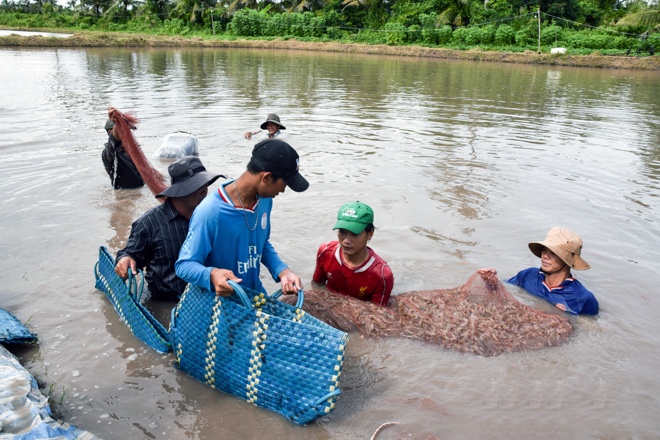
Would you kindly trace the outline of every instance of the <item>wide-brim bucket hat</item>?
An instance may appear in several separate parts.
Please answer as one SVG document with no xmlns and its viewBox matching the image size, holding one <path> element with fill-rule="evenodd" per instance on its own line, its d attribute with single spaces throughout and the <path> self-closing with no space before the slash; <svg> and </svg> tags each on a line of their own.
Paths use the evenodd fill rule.
<svg viewBox="0 0 660 440">
<path fill-rule="evenodd" d="M 171 186 L 155 196 L 156 198 L 165 197 L 185 197 L 195 192 L 201 188 L 210 185 L 220 177 L 226 178 L 225 175 L 208 172 L 199 158 L 192 156 L 186 156 L 169 165 L 168 170 L 171 177 Z"/>
<path fill-rule="evenodd" d="M 569 266 L 573 269 L 578 270 L 588 270 L 591 266 L 581 256 L 581 252 L 583 244 L 581 237 L 573 231 L 562 227 L 553 227 L 548 233 L 544 241 L 536 242 L 532 242 L 528 244 L 529 248 L 534 255 L 541 258 L 541 254 L 544 247 L 550 250 Z"/>
<path fill-rule="evenodd" d="M 274 123 L 279 126 L 280 130 L 285 130 L 286 128 L 285 126 L 281 124 L 279 116 L 276 114 L 269 114 L 267 117 L 266 121 L 261 124 L 260 128 L 264 130 L 267 129 L 267 124 L 270 122 Z"/>
</svg>

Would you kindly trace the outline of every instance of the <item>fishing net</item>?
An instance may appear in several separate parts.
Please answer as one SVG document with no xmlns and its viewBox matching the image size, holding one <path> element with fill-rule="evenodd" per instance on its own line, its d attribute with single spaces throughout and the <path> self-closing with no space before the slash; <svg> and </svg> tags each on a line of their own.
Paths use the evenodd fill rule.
<svg viewBox="0 0 660 440">
<path fill-rule="evenodd" d="M 162 174 L 154 168 L 144 154 L 132 131 L 136 126 L 139 121 L 137 117 L 129 113 L 123 113 L 116 109 L 112 108 L 109 111 L 109 118 L 114 122 L 119 134 L 124 149 L 130 157 L 144 181 L 153 194 L 156 195 L 163 191 L 167 188 Z M 166 198 L 159 198 L 161 202 Z"/>
<path fill-rule="evenodd" d="M 434 344 L 450 349 L 485 356 L 494 356 L 502 353 L 556 346 L 566 342 L 574 329 L 566 316 L 547 313 L 522 304 L 515 299 L 499 281 L 488 283 L 476 272 L 464 285 L 450 289 L 409 292 L 392 297 L 387 308 L 350 297 L 326 291 L 306 291 L 304 309 L 310 314 L 329 324 L 347 332 L 356 331 L 367 337 L 391 337 L 415 339 Z"/>
</svg>

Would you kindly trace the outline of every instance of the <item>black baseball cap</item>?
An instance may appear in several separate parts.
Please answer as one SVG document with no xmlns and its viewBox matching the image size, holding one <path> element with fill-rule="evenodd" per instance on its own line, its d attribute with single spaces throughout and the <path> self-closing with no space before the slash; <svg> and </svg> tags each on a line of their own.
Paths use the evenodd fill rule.
<svg viewBox="0 0 660 440">
<path fill-rule="evenodd" d="M 281 176 L 289 187 L 296 192 L 303 192 L 309 187 L 309 183 L 299 172 L 299 156 L 295 150 L 288 143 L 275 139 L 268 139 L 260 142 L 255 145 L 252 153 L 252 157 L 248 166 L 251 164 L 264 171 L 268 171 L 277 176 Z"/>
</svg>

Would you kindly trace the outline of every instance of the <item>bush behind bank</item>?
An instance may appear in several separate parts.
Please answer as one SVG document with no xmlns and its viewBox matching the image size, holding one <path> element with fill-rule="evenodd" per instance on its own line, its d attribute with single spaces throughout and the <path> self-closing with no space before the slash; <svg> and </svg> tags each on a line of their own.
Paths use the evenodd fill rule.
<svg viewBox="0 0 660 440">
<path fill-rule="evenodd" d="M 0 46 L 11 47 L 73 47 L 78 48 L 101 47 L 128 48 L 180 48 L 185 47 L 208 48 L 234 48 L 298 50 L 320 51 L 385 56 L 391 55 L 465 61 L 480 61 L 580 67 L 643 70 L 660 71 L 660 56 L 606 56 L 596 53 L 581 56 L 569 55 L 555 55 L 533 51 L 522 51 L 513 47 L 506 51 L 458 50 L 410 45 L 403 46 L 373 45 L 332 41 L 318 42 L 266 37 L 256 38 L 247 38 L 226 36 L 207 38 L 196 36 L 189 37 L 94 31 L 74 31 L 70 38 L 13 35 L 0 37 Z M 58 31 L 55 29 L 38 29 L 42 31 Z"/>
<path fill-rule="evenodd" d="M 318 15 L 311 12 L 269 14 L 244 7 L 225 22 L 219 21 L 211 28 L 195 26 L 179 18 L 160 20 L 156 15 L 146 12 L 126 22 L 116 22 L 106 17 L 80 16 L 70 13 L 27 14 L 18 12 L 0 12 L 0 26 L 19 28 L 37 28 L 145 33 L 155 35 L 213 38 L 245 37 L 250 38 L 293 38 L 304 41 L 333 41 L 376 45 L 383 44 L 394 46 L 414 45 L 462 50 L 472 49 L 520 52 L 539 49 L 539 37 L 536 19 L 523 18 L 512 23 L 453 28 L 447 25 L 438 26 L 435 14 L 419 14 L 418 24 L 407 26 L 396 21 L 388 22 L 380 29 L 364 29 L 346 28 L 338 13 L 334 12 Z M 566 47 L 569 54 L 589 54 L 595 52 L 605 55 L 626 54 L 653 54 L 660 49 L 660 33 L 651 33 L 644 40 L 632 33 L 613 32 L 606 29 L 586 29 L 578 30 L 561 27 L 554 23 L 542 23 L 540 38 L 541 52 L 548 52 L 553 47 Z"/>
</svg>

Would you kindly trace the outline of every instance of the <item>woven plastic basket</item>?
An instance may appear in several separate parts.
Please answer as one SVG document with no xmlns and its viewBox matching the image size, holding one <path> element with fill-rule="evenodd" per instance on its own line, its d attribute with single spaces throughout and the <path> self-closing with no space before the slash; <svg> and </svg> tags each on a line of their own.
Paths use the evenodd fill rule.
<svg viewBox="0 0 660 440">
<path fill-rule="evenodd" d="M 0 343 L 16 343 L 25 344 L 37 341 L 37 336 L 32 333 L 13 315 L 9 312 L 1 308 L 0 309 Z"/>
<path fill-rule="evenodd" d="M 170 336 L 173 350 L 180 368 L 211 387 L 240 397 L 254 404 L 280 413 L 295 423 L 304 424 L 330 412 L 334 408 L 339 391 L 339 383 L 348 335 L 320 321 L 302 310 L 302 291 L 299 295 L 297 307 L 276 300 L 277 294 L 272 297 L 247 289 L 247 293 L 234 282 L 235 294 L 229 297 L 219 297 L 209 290 L 189 285 L 172 314 Z"/>
<path fill-rule="evenodd" d="M 99 250 L 99 260 L 95 265 L 96 288 L 103 291 L 113 305 L 120 318 L 129 328 L 134 335 L 155 350 L 161 353 L 170 352 L 169 333 L 149 312 L 140 302 L 145 277 L 141 277 L 142 281 L 139 288 L 135 277 L 129 272 L 129 277 L 126 281 L 120 278 L 114 271 L 115 265 L 114 260 L 106 248 L 102 246 Z"/>
</svg>

